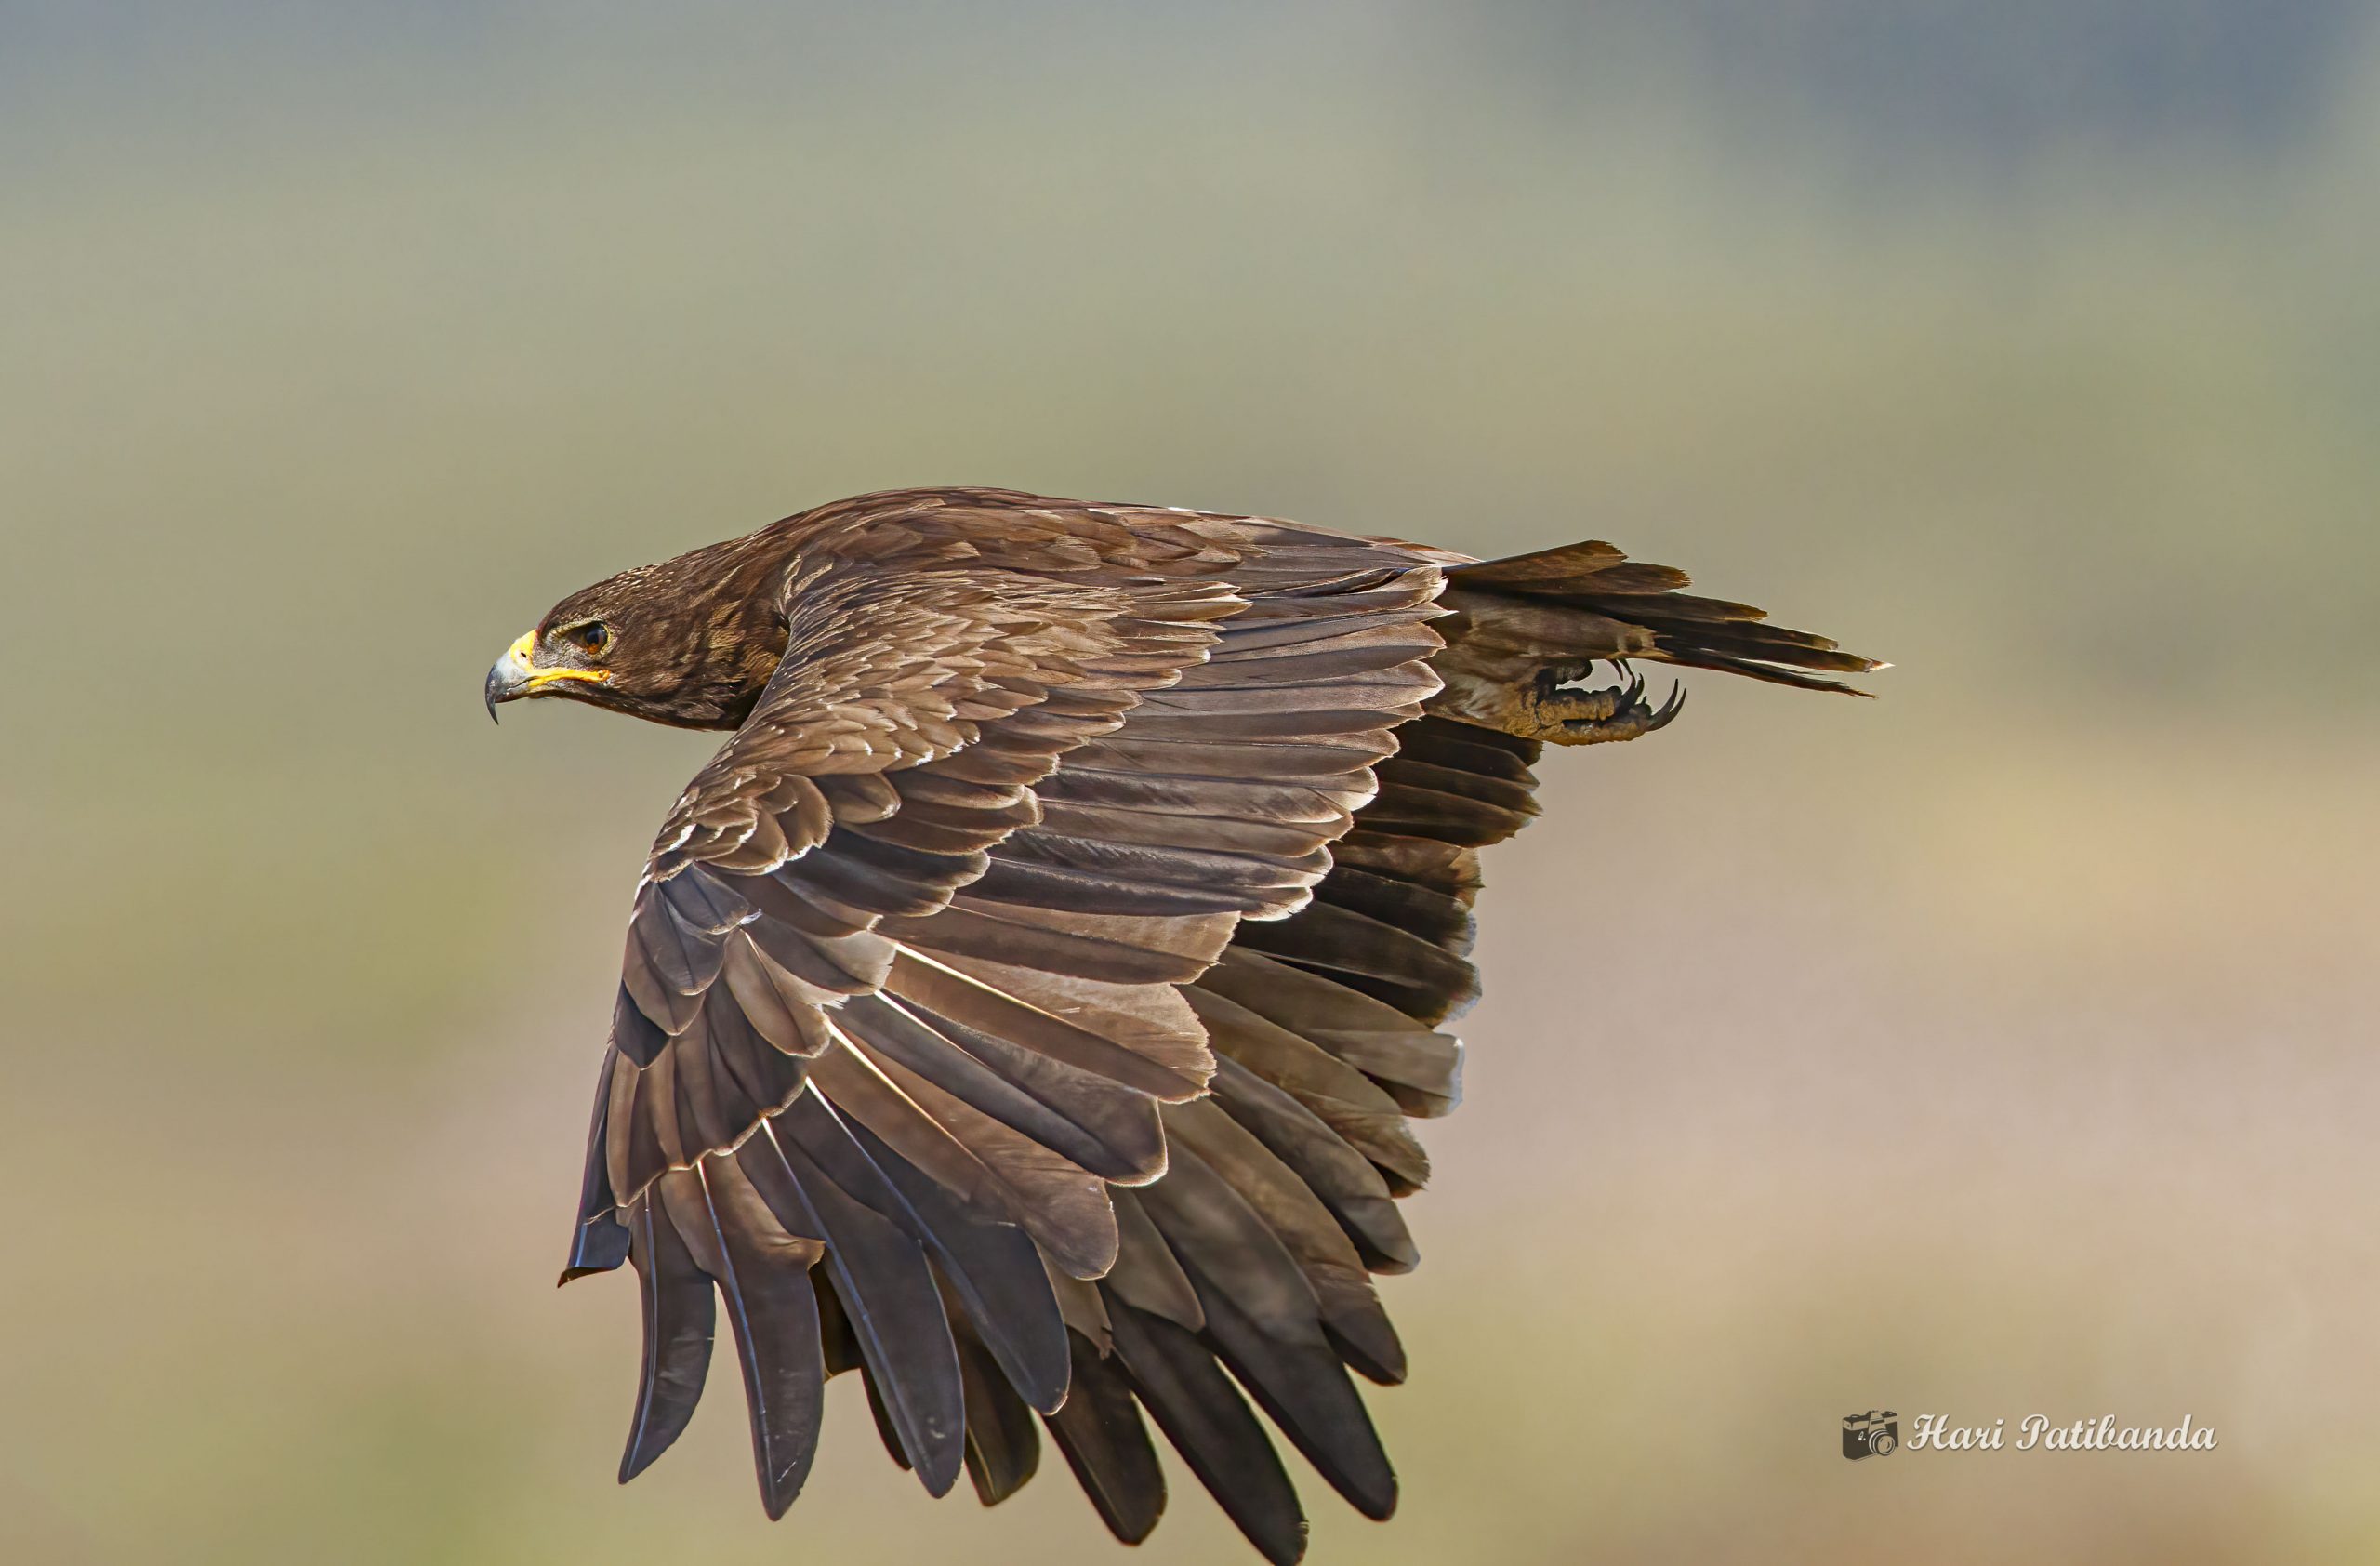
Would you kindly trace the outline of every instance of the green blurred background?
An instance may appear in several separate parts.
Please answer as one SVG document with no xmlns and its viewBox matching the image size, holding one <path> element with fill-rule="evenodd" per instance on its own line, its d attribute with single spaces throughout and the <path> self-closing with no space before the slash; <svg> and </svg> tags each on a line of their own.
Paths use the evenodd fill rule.
<svg viewBox="0 0 2380 1566">
<path fill-rule="evenodd" d="M 0 4 L 0 790 L 7 1082 L 0 1121 L 0 1557 L 13 1562 L 1118 1560 L 1060 1465 L 998 1512 L 919 1494 L 842 1384 L 810 1493 L 781 1525 L 760 1519 L 732 1371 L 677 1452 L 627 1492 L 610 1480 L 632 1392 L 636 1301 L 620 1278 L 554 1291 L 628 896 L 653 825 L 710 742 L 552 705 L 489 727 L 479 682 L 508 640 L 577 585 L 851 491 L 949 481 L 1272 513 L 1494 552 L 1601 536 L 1897 664 L 1873 704 L 1699 679 L 1684 723 L 1644 744 L 1548 758 L 1549 822 L 1491 859 L 1466 1109 L 1426 1132 L 1442 1173 L 1413 1214 L 1427 1264 L 1386 1286 L 1415 1374 L 1372 1401 L 1408 1489 L 1392 1526 L 1360 1522 L 1310 1480 L 1319 1562 L 2348 1561 L 2380 1558 L 2380 1093 L 2374 627 L 2380 608 L 2380 28 L 2367 5 L 2213 0 L 1689 0 L 1669 5 L 1008 6 Z M 1838 1456 L 1837 1418 L 1869 1409 L 2215 1426 L 2215 1453 Z M 1148 1561 L 1242 1559 L 1213 1506 L 1183 1476 Z"/>
</svg>

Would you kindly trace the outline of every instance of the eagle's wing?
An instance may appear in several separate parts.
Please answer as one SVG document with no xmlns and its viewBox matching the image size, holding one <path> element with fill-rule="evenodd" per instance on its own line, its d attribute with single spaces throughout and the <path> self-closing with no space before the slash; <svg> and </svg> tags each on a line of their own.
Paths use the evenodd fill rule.
<svg viewBox="0 0 2380 1566">
<path fill-rule="evenodd" d="M 786 657 L 755 711 L 672 810 L 638 892 L 593 1131 L 573 1272 L 634 1262 L 642 1284 L 646 1352 L 623 1478 L 641 1469 L 681 1431 L 700 1392 L 721 1296 L 742 1359 L 764 1503 L 778 1514 L 800 1489 L 814 1448 L 826 1374 L 863 1368 L 887 1443 L 938 1494 L 966 1464 L 990 1501 L 1032 1472 L 1031 1407 L 1044 1414 L 1112 1527 L 1144 1533 L 1163 1492 L 1130 1397 L 1137 1395 L 1268 1554 L 1291 1553 L 1303 1533 L 1294 1497 L 1218 1355 L 1366 1510 L 1384 1510 L 1394 1489 L 1340 1362 L 1393 1376 L 1398 1356 L 1364 1279 L 1365 1257 L 1399 1259 L 1402 1230 L 1381 1214 L 1386 1181 L 1355 1167 L 1372 1148 L 1340 1121 L 1377 1112 L 1382 1090 L 1310 1080 L 1224 1038 L 1228 987 L 1197 990 L 1243 919 L 1289 916 L 1306 903 L 1404 724 L 1430 694 L 1436 568 L 1388 548 L 1340 540 L 1260 549 L 1264 564 L 1235 574 L 1230 551 L 1060 580 L 971 564 L 963 572 L 845 564 L 800 585 Z M 1372 1053 L 1407 1075 L 1443 1075 L 1442 1051 L 1391 1025 Z M 1208 1101 L 1210 1031 L 1231 1056 Z"/>
</svg>

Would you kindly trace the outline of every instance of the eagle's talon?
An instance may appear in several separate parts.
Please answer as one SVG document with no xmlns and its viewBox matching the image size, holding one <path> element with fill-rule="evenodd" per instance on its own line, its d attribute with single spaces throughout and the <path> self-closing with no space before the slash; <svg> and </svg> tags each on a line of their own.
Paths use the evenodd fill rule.
<svg viewBox="0 0 2380 1566">
<path fill-rule="evenodd" d="M 1626 659 L 1613 658 L 1548 665 L 1518 691 L 1520 710 L 1508 732 L 1566 745 L 1625 741 L 1667 725 L 1683 707 L 1684 688 L 1676 685 L 1658 710 L 1646 702 L 1646 677 Z M 1620 682 L 1617 686 L 1589 690 L 1576 688 L 1569 683 L 1591 676 L 1597 662 L 1609 662 Z"/>
</svg>

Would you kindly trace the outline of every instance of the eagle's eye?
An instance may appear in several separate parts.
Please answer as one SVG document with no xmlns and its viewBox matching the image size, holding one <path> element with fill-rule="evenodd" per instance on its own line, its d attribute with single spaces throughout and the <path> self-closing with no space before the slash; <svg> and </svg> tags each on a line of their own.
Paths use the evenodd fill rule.
<svg viewBox="0 0 2380 1566">
<path fill-rule="evenodd" d="M 590 621 L 563 630 L 561 635 L 582 651 L 591 656 L 601 656 L 613 640 L 608 627 L 600 621 Z"/>
</svg>

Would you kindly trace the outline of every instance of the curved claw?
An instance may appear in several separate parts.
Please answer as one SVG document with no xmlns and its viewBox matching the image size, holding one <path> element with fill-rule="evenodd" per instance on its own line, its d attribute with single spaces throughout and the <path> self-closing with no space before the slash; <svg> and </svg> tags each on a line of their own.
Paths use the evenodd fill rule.
<svg viewBox="0 0 2380 1566">
<path fill-rule="evenodd" d="M 1627 659 L 1600 657 L 1592 660 L 1550 664 L 1539 670 L 1533 680 L 1511 687 L 1511 705 L 1491 726 L 1519 737 L 1569 745 L 1626 741 L 1668 725 L 1684 707 L 1685 687 L 1676 683 L 1658 710 L 1646 704 L 1646 677 Z M 1617 687 L 1582 688 L 1597 663 L 1610 663 L 1621 682 Z"/>
</svg>

